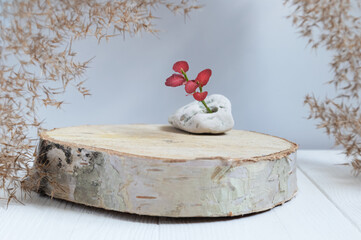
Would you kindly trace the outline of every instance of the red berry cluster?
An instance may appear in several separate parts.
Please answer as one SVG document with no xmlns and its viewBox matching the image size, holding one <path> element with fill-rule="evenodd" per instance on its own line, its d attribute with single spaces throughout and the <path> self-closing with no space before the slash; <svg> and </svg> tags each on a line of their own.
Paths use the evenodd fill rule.
<svg viewBox="0 0 361 240">
<path fill-rule="evenodd" d="M 198 101 L 202 101 L 204 105 L 204 100 L 209 92 L 205 91 L 203 93 L 203 87 L 207 84 L 212 73 L 211 69 L 206 69 L 200 72 L 197 76 L 195 80 L 189 80 L 186 74 L 186 73 L 189 69 L 189 64 L 185 61 L 177 61 L 173 66 L 173 70 L 178 73 L 181 73 L 179 74 L 174 74 L 168 78 L 167 79 L 165 83 L 166 86 L 175 87 L 182 86 L 180 85 L 185 85 L 185 91 L 189 94 L 193 95 L 194 99 Z M 199 91 L 195 90 L 199 89 Z"/>
</svg>

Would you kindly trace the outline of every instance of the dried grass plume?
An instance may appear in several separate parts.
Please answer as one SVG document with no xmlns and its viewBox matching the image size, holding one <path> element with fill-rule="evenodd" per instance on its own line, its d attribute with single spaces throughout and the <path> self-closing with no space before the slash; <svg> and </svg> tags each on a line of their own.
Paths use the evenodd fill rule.
<svg viewBox="0 0 361 240">
<path fill-rule="evenodd" d="M 334 138 L 336 145 L 342 146 L 345 150 L 346 155 L 352 159 L 351 163 L 356 174 L 361 173 L 361 117 L 360 110 L 361 100 L 359 95 L 361 87 L 361 39 L 360 2 L 348 0 L 286 0 L 286 4 L 292 7 L 293 13 L 289 16 L 292 20 L 294 25 L 298 28 L 300 34 L 308 40 L 308 44 L 315 49 L 324 47 L 334 55 L 330 64 L 334 77 L 327 83 L 335 87 L 337 94 L 334 98 L 325 98 L 321 100 L 312 95 L 307 95 L 305 99 L 305 104 L 309 106 L 310 110 L 309 118 L 320 120 L 316 127 L 325 129 L 326 133 Z"/>
<path fill-rule="evenodd" d="M 175 13 L 179 12 L 187 16 L 190 11 L 200 8 L 195 1 L 187 0 L 172 1 L 167 0 L 28 0 L 5 0 L 0 2 L 0 164 L 0 190 L 4 190 L 5 194 L 9 201 L 16 198 L 15 193 L 22 189 L 21 181 L 29 175 L 31 166 L 33 162 L 36 139 L 29 138 L 31 131 L 41 130 L 41 122 L 37 114 L 37 108 L 44 106 L 52 106 L 59 109 L 64 101 L 59 98 L 70 87 L 75 87 L 84 97 L 90 94 L 82 79 L 89 61 L 79 62 L 75 59 L 76 53 L 72 49 L 72 42 L 89 37 L 95 37 L 98 41 L 119 35 L 127 34 L 131 36 L 140 32 L 156 33 L 153 12 L 161 7 L 165 7 Z"/>
</svg>

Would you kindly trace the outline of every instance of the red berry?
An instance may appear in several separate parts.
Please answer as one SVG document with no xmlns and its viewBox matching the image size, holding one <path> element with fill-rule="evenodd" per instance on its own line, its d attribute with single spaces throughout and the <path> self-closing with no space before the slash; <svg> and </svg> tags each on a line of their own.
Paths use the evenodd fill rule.
<svg viewBox="0 0 361 240">
<path fill-rule="evenodd" d="M 198 75 L 196 79 L 195 80 L 197 84 L 198 82 L 201 86 L 205 86 L 207 84 L 212 73 L 211 69 L 206 69 L 202 71 L 201 71 Z"/>
<path fill-rule="evenodd" d="M 188 81 L 185 85 L 185 90 L 187 93 L 191 93 L 195 92 L 195 91 L 198 87 L 198 85 L 193 81 Z"/>
<path fill-rule="evenodd" d="M 187 62 L 185 61 L 179 61 L 177 62 L 173 65 L 173 69 L 174 71 L 182 74 L 182 69 L 185 73 L 186 72 L 189 70 L 189 66 Z"/>
<path fill-rule="evenodd" d="M 166 79 L 165 85 L 167 86 L 174 87 L 180 86 L 184 84 L 185 83 L 185 79 L 184 79 L 183 75 L 177 74 L 173 74 L 173 75 Z"/>
<path fill-rule="evenodd" d="M 207 91 L 203 92 L 195 92 L 193 95 L 194 99 L 198 101 L 203 101 L 206 97 L 208 93 Z"/>
</svg>

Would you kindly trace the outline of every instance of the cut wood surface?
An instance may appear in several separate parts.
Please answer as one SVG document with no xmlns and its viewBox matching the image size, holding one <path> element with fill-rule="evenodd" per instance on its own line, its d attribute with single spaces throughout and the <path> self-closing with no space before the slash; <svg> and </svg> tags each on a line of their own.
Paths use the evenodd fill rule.
<svg viewBox="0 0 361 240">
<path fill-rule="evenodd" d="M 254 132 L 235 130 L 220 135 L 190 134 L 166 125 L 135 125 L 101 125 L 89 126 L 89 125 L 56 129 L 42 133 L 41 138 L 70 146 L 86 148 L 115 154 L 126 155 L 143 156 L 148 158 L 167 159 L 179 159 L 183 160 L 220 158 L 237 160 L 238 159 L 262 159 L 278 158 L 287 155 L 296 151 L 297 145 L 284 139 Z"/>
<path fill-rule="evenodd" d="M 56 129 L 42 133 L 35 170 L 42 178 L 39 190 L 54 197 L 102 208 L 145 215 L 180 217 L 190 217 L 197 216 L 208 217 L 241 215 L 266 210 L 283 203 L 293 197 L 297 190 L 295 165 L 297 145 L 284 139 L 254 132 L 235 130 L 219 135 L 199 135 L 189 134 L 165 125 L 105 125 L 101 126 L 81 126 Z"/>
</svg>

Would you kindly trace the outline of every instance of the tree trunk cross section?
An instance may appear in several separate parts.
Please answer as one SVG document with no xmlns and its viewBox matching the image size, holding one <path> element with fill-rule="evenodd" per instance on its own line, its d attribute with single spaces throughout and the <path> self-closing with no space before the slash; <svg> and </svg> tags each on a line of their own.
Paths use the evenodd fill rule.
<svg viewBox="0 0 361 240">
<path fill-rule="evenodd" d="M 284 139 L 254 132 L 234 130 L 218 135 L 196 135 L 183 132 L 167 125 L 104 125 L 94 126 L 89 125 L 56 129 L 41 133 L 36 162 L 34 166 L 34 175 L 42 176 L 37 190 L 54 197 L 91 206 L 123 212 L 145 215 L 179 217 L 211 217 L 243 215 L 270 209 L 291 199 L 297 191 L 296 174 L 296 155 L 297 145 Z"/>
</svg>

